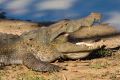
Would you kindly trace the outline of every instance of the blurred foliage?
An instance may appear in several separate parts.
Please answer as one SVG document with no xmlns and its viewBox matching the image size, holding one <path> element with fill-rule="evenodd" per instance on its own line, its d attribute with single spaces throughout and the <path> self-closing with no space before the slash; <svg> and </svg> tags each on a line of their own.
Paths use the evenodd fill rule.
<svg viewBox="0 0 120 80">
<path fill-rule="evenodd" d="M 6 12 L 2 11 L 0 11 L 0 19 L 5 19 L 6 17 Z"/>
</svg>

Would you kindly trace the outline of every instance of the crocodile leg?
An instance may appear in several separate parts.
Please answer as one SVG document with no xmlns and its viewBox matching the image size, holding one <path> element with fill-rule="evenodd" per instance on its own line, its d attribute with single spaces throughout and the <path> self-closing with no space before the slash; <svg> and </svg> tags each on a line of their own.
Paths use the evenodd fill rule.
<svg viewBox="0 0 120 80">
<path fill-rule="evenodd" d="M 68 42 L 65 43 L 61 44 L 59 44 L 55 45 L 58 51 L 61 52 L 69 52 L 67 53 L 72 52 L 85 52 L 94 50 L 100 48 L 100 46 L 95 45 L 91 45 L 81 44 L 79 45 Z"/>
<path fill-rule="evenodd" d="M 36 58 L 32 53 L 27 53 L 29 54 L 25 55 L 24 56 L 23 64 L 27 66 L 27 67 L 32 69 L 32 70 L 45 72 L 48 71 L 48 72 L 59 71 L 61 68 L 59 66 L 55 65 L 45 62 L 42 61 Z"/>
<path fill-rule="evenodd" d="M 51 72 L 55 72 L 61 70 L 62 68 L 56 65 L 51 64 L 47 62 L 42 61 L 38 58 L 36 58 L 36 56 L 32 53 L 34 52 L 29 51 L 31 52 L 25 51 L 25 50 L 20 48 L 19 50 L 17 47 L 17 51 L 15 48 L 15 50 L 11 49 L 6 48 L 8 49 L 1 49 L 0 60 L 0 67 L 8 65 L 17 64 L 23 64 L 29 68 L 34 70 L 37 71 L 48 72 L 46 71 Z"/>
</svg>

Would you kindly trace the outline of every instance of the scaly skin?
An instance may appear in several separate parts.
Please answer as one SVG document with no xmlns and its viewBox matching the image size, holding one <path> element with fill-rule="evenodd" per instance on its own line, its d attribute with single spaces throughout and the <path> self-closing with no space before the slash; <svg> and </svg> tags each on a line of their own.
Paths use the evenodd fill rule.
<svg viewBox="0 0 120 80">
<path fill-rule="evenodd" d="M 84 44 L 82 45 L 78 45 L 71 43 L 66 40 L 67 39 L 66 35 L 65 37 L 63 36 L 63 41 L 61 41 L 61 45 L 58 40 L 61 40 L 57 38 L 59 38 L 60 34 L 63 35 L 62 32 L 63 33 L 67 33 L 77 31 L 82 25 L 81 24 L 78 26 L 74 25 L 68 26 L 68 24 L 72 24 L 71 23 L 67 23 L 67 25 L 66 24 L 62 26 L 52 27 L 45 28 L 45 27 L 22 34 L 19 39 L 10 43 L 7 43 L 7 45 L 1 46 L 0 49 L 0 61 L 1 65 L 19 64 L 23 64 L 27 66 L 27 67 L 37 71 L 59 71 L 61 68 L 55 65 L 49 63 L 51 62 L 62 57 L 63 58 L 67 58 L 65 57 L 72 59 L 77 59 L 86 56 L 86 53 L 88 54 L 90 51 L 98 48 L 98 46 L 88 46 Z M 84 50 L 86 52 L 85 55 L 81 55 L 81 51 L 83 54 Z M 56 42 L 53 41 L 57 40 L 56 41 Z M 65 47 L 67 48 L 62 48 Z M 83 25 L 85 26 L 87 25 Z M 76 53 L 77 52 L 79 53 Z M 75 56 L 76 55 L 78 56 Z"/>
<path fill-rule="evenodd" d="M 55 60 L 61 58 L 59 57 L 65 58 L 76 59 L 81 58 L 87 56 L 88 52 L 84 54 L 85 53 L 81 54 L 83 53 L 77 54 L 79 53 L 73 53 L 75 54 L 71 53 L 70 54 L 68 53 L 66 54 L 62 53 L 56 49 L 56 45 L 52 44 L 53 43 L 49 44 L 44 44 L 44 43 L 37 40 L 31 39 L 24 39 L 23 37 L 23 39 L 19 37 L 20 38 L 13 37 L 16 35 L 7 34 L 6 33 L 4 37 L 4 33 L 3 35 L 0 35 L 5 38 L 10 39 L 11 42 L 7 42 L 3 45 L 0 45 L 1 46 L 0 49 L 0 60 L 1 66 L 5 65 L 16 64 L 23 64 L 29 68 L 30 68 L 36 71 L 48 71 L 50 72 L 55 71 L 59 71 L 61 68 L 55 65 L 49 63 Z M 60 42 L 65 44 L 66 40 L 62 40 L 64 41 L 56 41 L 56 44 L 59 43 L 57 46 L 60 45 Z M 91 51 L 90 47 L 84 45 L 84 49 L 86 47 L 87 51 L 89 48 Z M 81 46 L 78 46 L 78 48 L 81 48 Z M 8 38 L 8 37 L 12 37 L 13 38 Z M 56 38 L 59 40 L 58 38 L 60 37 Z M 76 46 L 75 43 L 74 46 Z M 69 51 L 69 50 L 70 49 L 66 50 Z M 61 37 L 60 39 L 62 39 Z M 63 46 L 65 46 L 64 44 Z"/>
<path fill-rule="evenodd" d="M 72 58 L 70 59 L 78 57 L 80 54 L 80 58 L 81 57 L 80 53 L 78 56 L 76 56 L 74 56 L 78 54 L 76 54 L 72 57 L 71 57 L 72 53 L 68 54 L 60 53 L 56 48 L 56 47 L 51 44 L 45 44 L 42 42 L 32 39 L 23 39 L 19 38 L 19 39 L 6 45 L 2 45 L 0 48 L 0 62 L 2 67 L 2 65 L 19 64 L 23 64 L 29 68 L 30 68 L 36 71 L 47 71 L 51 72 L 55 71 L 59 71 L 61 68 L 55 65 L 49 63 L 55 61 L 57 59 L 61 58 Z M 86 46 L 87 45 L 82 45 L 84 48 L 84 50 L 91 50 L 90 47 Z M 76 47 L 82 48 L 81 47 L 81 46 L 76 45 Z"/>
<path fill-rule="evenodd" d="M 0 63 L 3 65 L 18 64 L 23 64 L 27 66 L 27 67 L 37 71 L 57 71 L 61 68 L 55 65 L 50 64 L 47 62 L 51 62 L 60 57 L 57 57 L 61 54 L 57 54 L 59 53 L 55 51 L 57 50 L 55 50 L 48 45 L 43 45 L 45 44 L 35 41 L 27 40 L 25 41 L 21 39 L 20 40 L 13 43 L 9 43 L 9 45 L 5 45 L 0 48 Z M 52 54 L 54 55 L 51 55 Z"/>
<path fill-rule="evenodd" d="M 77 20 L 64 20 L 49 26 L 50 27 L 41 27 L 40 29 L 31 31 L 29 32 L 23 33 L 22 35 L 25 40 L 26 37 L 26 39 L 30 38 L 34 38 L 39 40 L 40 41 L 44 42 L 45 43 L 49 43 L 53 41 L 55 40 L 53 39 L 55 39 L 60 35 L 63 33 L 67 33 L 69 34 L 78 30 L 80 30 L 80 28 L 84 27 L 82 26 L 88 27 L 92 26 L 95 22 L 100 21 L 101 17 L 101 14 L 99 13 L 91 13 L 90 15 L 84 18 Z"/>
<path fill-rule="evenodd" d="M 20 37 L 18 35 L 8 34 L 4 33 L 0 33 L 0 45 L 6 45 L 15 41 L 19 39 Z"/>
<path fill-rule="evenodd" d="M 48 29 L 50 33 L 51 31 L 52 36 L 50 37 L 50 41 L 53 41 L 56 37 L 62 33 L 69 33 L 74 32 L 78 30 L 80 30 L 80 28 L 85 27 L 89 27 L 93 25 L 94 23 L 99 22 L 100 22 L 100 21 L 102 17 L 100 13 L 91 13 L 91 14 L 84 18 L 76 20 L 63 20 L 54 24 L 49 26 Z"/>
</svg>

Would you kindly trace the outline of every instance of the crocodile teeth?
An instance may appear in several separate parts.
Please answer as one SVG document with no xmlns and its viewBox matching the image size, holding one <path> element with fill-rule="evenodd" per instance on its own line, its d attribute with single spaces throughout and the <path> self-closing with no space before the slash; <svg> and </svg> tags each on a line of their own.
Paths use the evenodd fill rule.
<svg viewBox="0 0 120 80">
<path fill-rule="evenodd" d="M 78 45 L 84 45 L 89 46 L 93 46 L 93 44 L 83 42 L 79 42 L 75 44 Z"/>
</svg>

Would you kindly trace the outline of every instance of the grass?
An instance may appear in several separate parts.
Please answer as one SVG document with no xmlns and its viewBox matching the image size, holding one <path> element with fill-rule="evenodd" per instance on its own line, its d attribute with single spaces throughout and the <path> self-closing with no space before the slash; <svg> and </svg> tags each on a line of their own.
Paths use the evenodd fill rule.
<svg viewBox="0 0 120 80">
<path fill-rule="evenodd" d="M 113 51 L 108 49 L 102 49 L 98 50 L 97 54 L 103 57 L 110 56 L 112 56 Z"/>
</svg>

